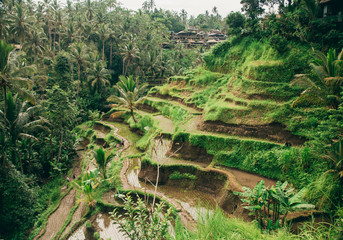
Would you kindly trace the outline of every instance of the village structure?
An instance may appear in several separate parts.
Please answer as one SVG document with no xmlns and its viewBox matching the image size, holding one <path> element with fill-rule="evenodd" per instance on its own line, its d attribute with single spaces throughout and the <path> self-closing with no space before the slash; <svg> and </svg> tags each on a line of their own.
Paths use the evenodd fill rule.
<svg viewBox="0 0 343 240">
<path fill-rule="evenodd" d="M 187 46 L 188 47 L 203 46 L 208 47 L 216 44 L 227 39 L 227 35 L 225 33 L 221 32 L 218 30 L 212 30 L 207 32 L 205 31 L 198 31 L 197 29 L 193 29 L 189 28 L 188 30 L 181 31 L 177 33 L 172 32 L 170 36 L 171 43 L 174 44 L 182 44 Z M 164 48 L 168 48 L 170 47 L 170 43 L 166 42 L 162 44 Z"/>
</svg>

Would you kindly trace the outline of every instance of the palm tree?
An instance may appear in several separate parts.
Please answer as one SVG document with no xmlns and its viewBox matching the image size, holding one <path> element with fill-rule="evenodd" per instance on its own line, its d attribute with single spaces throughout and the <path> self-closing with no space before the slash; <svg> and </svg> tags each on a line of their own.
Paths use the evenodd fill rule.
<svg viewBox="0 0 343 240">
<path fill-rule="evenodd" d="M 90 50 L 87 47 L 83 42 L 75 42 L 77 43 L 73 43 L 70 47 L 70 51 L 71 57 L 72 62 L 76 62 L 78 67 L 78 77 L 77 94 L 77 98 L 78 100 L 79 88 L 81 79 L 80 78 L 81 72 L 81 68 L 82 66 L 85 70 L 86 68 L 86 67 L 89 63 L 90 58 L 89 55 Z"/>
<path fill-rule="evenodd" d="M 72 182 L 72 186 L 76 188 L 77 190 L 81 192 L 83 196 L 86 196 L 86 199 L 84 199 L 89 206 L 89 207 L 93 207 L 94 205 L 94 194 L 93 192 L 95 188 L 99 185 L 98 180 L 99 171 L 97 170 L 95 171 L 93 171 L 84 173 L 81 180 L 76 180 Z"/>
<path fill-rule="evenodd" d="M 20 164 L 21 172 L 23 172 L 22 162 L 17 144 L 18 139 L 32 139 L 38 142 L 37 138 L 30 134 L 33 130 L 40 128 L 47 129 L 42 125 L 48 122 L 44 118 L 35 116 L 34 121 L 32 117 L 36 114 L 39 109 L 39 106 L 35 106 L 29 107 L 27 101 L 21 103 L 19 100 L 18 95 L 12 96 L 11 92 L 8 92 L 6 98 L 6 111 L 0 111 L 0 126 L 9 137 L 9 139 L 12 149 L 12 163 L 17 163 L 17 156 Z"/>
<path fill-rule="evenodd" d="M 47 34 L 49 41 L 49 49 L 51 52 L 52 46 L 52 39 L 51 28 L 52 30 L 51 21 L 51 9 L 50 5 L 49 0 L 44 0 L 44 11 L 43 11 L 45 14 L 45 20 L 48 30 L 48 34 Z"/>
<path fill-rule="evenodd" d="M 121 47 L 121 53 L 120 53 L 123 57 L 123 75 L 125 75 L 130 64 L 134 59 L 138 58 L 139 50 L 136 45 L 135 42 L 136 41 L 135 37 L 131 34 L 130 36 L 126 38 L 126 41 L 123 41 L 123 45 Z M 125 64 L 126 62 L 126 66 L 125 68 Z"/>
<path fill-rule="evenodd" d="M 105 58 L 105 54 L 104 50 L 105 46 L 105 42 L 108 38 L 109 37 L 108 30 L 108 26 L 103 23 L 101 23 L 99 28 L 97 32 L 97 33 L 99 37 L 102 42 L 102 59 L 104 62 Z"/>
<path fill-rule="evenodd" d="M 59 9 L 56 13 L 56 19 L 55 36 L 55 41 L 56 39 L 56 34 L 58 31 L 58 49 L 60 52 L 61 48 L 61 40 L 63 21 L 63 17 L 61 9 L 60 11 Z"/>
<path fill-rule="evenodd" d="M 144 100 L 145 99 L 141 96 L 148 84 L 138 85 L 138 80 L 134 80 L 132 75 L 127 78 L 123 76 L 119 76 L 119 82 L 114 86 L 119 92 L 120 96 L 118 96 L 114 95 L 108 98 L 108 101 L 113 101 L 129 109 L 134 122 L 138 122 L 135 118 L 133 110 L 135 109 L 138 104 Z"/>
<path fill-rule="evenodd" d="M 103 176 L 105 180 L 106 178 L 106 167 L 107 165 L 113 157 L 113 156 L 111 153 L 110 155 L 106 157 L 105 154 L 101 146 L 99 149 L 98 149 L 94 152 L 94 156 L 100 172 Z"/>
<path fill-rule="evenodd" d="M 30 57 L 31 55 L 31 60 L 34 59 L 32 62 L 34 62 L 37 66 L 37 60 L 40 55 L 42 57 L 45 50 L 44 45 L 44 40 L 47 40 L 46 36 L 44 32 L 40 27 L 37 27 L 33 29 L 32 28 L 29 34 L 29 38 L 26 41 L 23 46 L 23 50 L 25 50 Z"/>
<path fill-rule="evenodd" d="M 12 13 L 9 17 L 10 25 L 10 33 L 14 35 L 19 41 L 21 46 L 25 40 L 25 36 L 28 34 L 29 30 L 31 27 L 34 20 L 31 16 L 29 16 L 25 13 L 23 7 L 17 3 L 16 7 L 16 11 L 14 15 Z"/>
<path fill-rule="evenodd" d="M 109 34 L 108 37 L 110 40 L 110 66 L 112 66 L 113 50 L 113 42 L 116 38 L 117 37 L 116 30 L 116 26 L 111 20 L 111 23 L 108 29 L 109 30 Z"/>
<path fill-rule="evenodd" d="M 306 88 L 296 100 L 292 104 L 292 106 L 295 106 L 303 101 L 315 101 L 327 103 L 327 97 L 332 96 L 334 97 L 334 102 L 329 103 L 336 109 L 340 92 L 340 88 L 343 83 L 343 50 L 337 55 L 335 49 L 330 49 L 326 55 L 318 51 L 314 51 L 314 62 L 312 63 L 312 67 L 316 75 L 315 79 L 311 79 L 305 75 L 302 75 L 293 81 L 292 81 L 291 85 L 300 85 Z"/>
<path fill-rule="evenodd" d="M 86 3 L 86 16 L 88 20 L 88 21 L 92 21 L 94 15 L 94 11 L 91 0 L 87 0 Z"/>
<path fill-rule="evenodd" d="M 65 30 L 63 37 L 63 46 L 68 46 L 75 41 L 79 40 L 79 36 L 72 22 L 69 22 L 69 23 L 66 29 Z"/>
<path fill-rule="evenodd" d="M 4 102 L 5 109 L 7 105 L 6 102 L 7 91 L 9 87 L 10 88 L 21 94 L 24 98 L 24 99 L 28 100 L 32 103 L 36 102 L 35 101 L 34 97 L 26 91 L 23 87 L 27 88 L 31 88 L 33 84 L 31 80 L 26 77 L 28 75 L 34 72 L 34 68 L 30 66 L 22 66 L 22 62 L 19 54 L 13 51 L 13 47 L 0 39 L 0 86 L 3 90 Z M 5 114 L 6 114 L 6 109 L 4 110 Z"/>
<path fill-rule="evenodd" d="M 102 86 L 109 85 L 110 83 L 108 79 L 110 78 L 110 74 L 108 70 L 105 68 L 103 63 L 99 61 L 97 61 L 93 66 L 93 68 L 91 68 L 87 71 L 88 75 L 89 75 L 87 79 L 91 84 L 92 87 L 95 87 L 96 92 L 100 92 L 99 91 Z"/>
<path fill-rule="evenodd" d="M 5 10 L 1 9 L 3 10 L 0 10 L 0 39 L 5 39 L 8 34 L 9 29 L 8 28 L 9 21 L 8 20 L 8 16 L 5 11 Z"/>
</svg>

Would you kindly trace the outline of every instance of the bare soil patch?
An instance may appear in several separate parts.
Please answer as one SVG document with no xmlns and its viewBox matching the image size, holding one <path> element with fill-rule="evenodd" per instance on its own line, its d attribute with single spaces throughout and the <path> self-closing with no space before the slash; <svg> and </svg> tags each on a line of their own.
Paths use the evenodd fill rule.
<svg viewBox="0 0 343 240">
<path fill-rule="evenodd" d="M 139 104 L 138 106 L 137 104 L 137 109 L 138 109 L 145 112 L 152 113 L 157 113 L 158 111 L 157 109 L 147 104 Z"/>
<path fill-rule="evenodd" d="M 206 121 L 199 125 L 199 129 L 203 131 L 212 132 L 224 133 L 232 135 L 250 137 L 269 140 L 284 144 L 289 143 L 292 145 L 296 146 L 304 144 L 307 139 L 303 137 L 299 136 L 293 134 L 287 130 L 285 128 L 282 124 L 277 123 L 273 123 L 264 125 L 254 125 L 236 124 L 232 124 L 224 123 L 220 121 Z"/>
<path fill-rule="evenodd" d="M 93 125 L 94 130 L 100 131 L 101 132 L 105 134 L 106 134 L 110 133 L 111 129 L 111 128 L 100 123 L 94 123 L 94 127 Z"/>
<path fill-rule="evenodd" d="M 260 175 L 246 172 L 238 169 L 226 167 L 221 167 L 219 168 L 233 175 L 238 183 L 242 186 L 248 187 L 252 189 L 254 188 L 256 184 L 262 180 L 264 181 L 265 186 L 269 187 L 273 185 L 275 186 L 276 184 L 276 180 L 264 177 Z"/>
<path fill-rule="evenodd" d="M 214 156 L 207 154 L 206 149 L 199 147 L 190 145 L 188 142 L 173 142 L 168 152 L 167 151 L 167 156 L 175 152 L 174 157 L 197 162 L 206 164 L 210 164 Z"/>
</svg>

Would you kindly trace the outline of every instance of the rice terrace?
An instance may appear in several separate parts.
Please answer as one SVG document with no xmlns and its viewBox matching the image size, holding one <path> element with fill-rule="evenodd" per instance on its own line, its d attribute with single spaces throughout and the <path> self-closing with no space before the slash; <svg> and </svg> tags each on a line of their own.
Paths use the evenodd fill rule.
<svg viewBox="0 0 343 240">
<path fill-rule="evenodd" d="M 1 0 L 0 5 L 0 187 L 0 239 L 68 240 L 111 240 L 274 239 L 298 239 L 302 240 L 343 239 L 343 1 L 336 0 L 234 0 L 205 11 L 201 10 L 208 2 L 187 3 L 149 0 L 140 2 L 136 10 L 131 10 L 128 1 L 119 2 L 112 0 L 59 1 Z"/>
</svg>

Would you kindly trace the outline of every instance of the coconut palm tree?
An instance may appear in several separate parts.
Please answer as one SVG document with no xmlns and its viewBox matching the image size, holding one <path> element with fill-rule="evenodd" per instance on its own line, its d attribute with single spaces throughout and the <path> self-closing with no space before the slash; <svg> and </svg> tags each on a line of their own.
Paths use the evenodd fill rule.
<svg viewBox="0 0 343 240">
<path fill-rule="evenodd" d="M 1 40 L 0 41 L 0 86 L 3 90 L 4 102 L 5 109 L 7 105 L 6 102 L 7 91 L 9 87 L 22 95 L 24 99 L 28 100 L 32 103 L 36 102 L 34 98 L 31 94 L 29 94 L 25 88 L 31 88 L 33 84 L 31 80 L 27 78 L 28 75 L 33 73 L 35 69 L 30 66 L 23 66 L 20 55 L 13 51 L 13 46 L 12 46 Z M 5 113 L 6 115 L 6 108 Z"/>
<path fill-rule="evenodd" d="M 120 76 L 119 78 L 119 82 L 114 86 L 118 91 L 120 95 L 120 96 L 113 95 L 108 98 L 107 100 L 116 102 L 120 105 L 129 109 L 132 117 L 135 122 L 137 122 L 133 111 L 139 103 L 143 101 L 144 99 L 142 95 L 144 91 L 147 86 L 147 84 L 139 85 L 138 83 L 138 79 L 134 80 L 132 75 L 128 77 Z"/>
<path fill-rule="evenodd" d="M 109 30 L 108 34 L 108 38 L 110 41 L 110 66 L 112 66 L 113 54 L 113 43 L 114 45 L 113 41 L 116 40 L 117 36 L 116 26 L 111 20 L 111 24 L 109 26 L 108 30 Z"/>
<path fill-rule="evenodd" d="M 95 87 L 95 91 L 98 92 L 99 92 L 100 88 L 106 85 L 109 85 L 110 83 L 108 79 L 111 77 L 109 71 L 105 68 L 103 63 L 101 61 L 97 61 L 93 66 L 92 68 L 91 68 L 87 71 L 88 75 L 88 76 L 87 80 L 90 82 L 92 87 Z"/>
<path fill-rule="evenodd" d="M 69 22 L 69 25 L 68 23 L 64 33 L 63 38 L 62 44 L 65 48 L 65 46 L 69 46 L 72 43 L 79 40 L 80 38 L 80 37 L 72 22 Z"/>
<path fill-rule="evenodd" d="M 125 75 L 130 64 L 133 60 L 138 58 L 139 52 L 140 52 L 135 43 L 136 40 L 134 36 L 132 34 L 125 38 L 126 39 L 123 43 L 120 48 L 120 53 L 123 57 L 123 75 Z M 126 68 L 125 66 L 126 63 Z"/>
<path fill-rule="evenodd" d="M 109 31 L 107 25 L 106 26 L 104 23 L 100 24 L 98 31 L 97 32 L 97 33 L 99 37 L 102 42 L 102 59 L 104 62 L 105 58 L 105 50 L 104 52 L 105 46 L 105 41 L 108 39 L 109 35 Z"/>
<path fill-rule="evenodd" d="M 44 42 L 47 38 L 42 28 L 38 27 L 31 29 L 30 34 L 29 32 L 29 37 L 26 41 L 23 46 L 23 50 L 27 52 L 28 56 L 30 56 L 32 61 L 30 62 L 34 62 L 37 66 L 37 61 L 38 57 L 42 57 L 45 51 Z"/>
<path fill-rule="evenodd" d="M 35 116 L 38 110 L 39 110 L 39 106 L 32 106 L 30 107 L 28 101 L 22 102 L 19 100 L 18 95 L 12 96 L 11 92 L 8 92 L 6 98 L 6 111 L 0 111 L 0 126 L 4 131 L 9 138 L 10 145 L 12 149 L 12 162 L 13 164 L 17 163 L 17 157 L 20 164 L 21 172 L 23 172 L 22 162 L 17 144 L 19 139 L 31 139 L 37 141 L 39 140 L 36 137 L 30 133 L 39 128 L 44 129 L 48 129 L 42 126 L 48 121 L 43 118 L 39 116 Z"/>
<path fill-rule="evenodd" d="M 7 15 L 5 10 L 3 9 L 1 9 L 0 12 L 0 39 L 5 39 L 7 36 L 9 31 L 8 27 L 9 23 L 8 19 L 8 15 Z"/>
<path fill-rule="evenodd" d="M 34 21 L 34 18 L 25 13 L 24 9 L 23 9 L 22 5 L 16 4 L 15 14 L 11 14 L 9 17 L 10 24 L 10 28 L 9 30 L 11 34 L 13 34 L 20 43 L 21 47 L 24 42 L 27 35 Z"/>
<path fill-rule="evenodd" d="M 88 21 L 92 21 L 94 14 L 94 8 L 92 3 L 91 0 L 86 0 L 86 16 L 88 20 Z"/>
<path fill-rule="evenodd" d="M 73 43 L 70 47 L 70 53 L 72 62 L 74 62 L 77 64 L 78 68 L 78 75 L 77 94 L 77 98 L 78 100 L 79 89 L 81 78 L 80 79 L 81 72 L 81 68 L 82 66 L 85 70 L 89 62 L 90 58 L 89 55 L 90 51 L 86 45 L 82 42 L 75 42 L 77 43 Z"/>
</svg>

